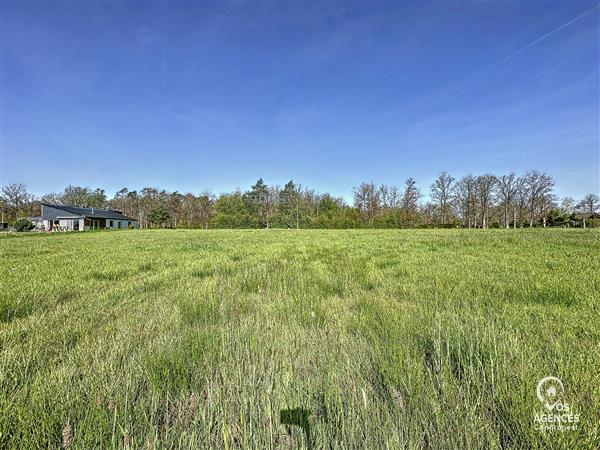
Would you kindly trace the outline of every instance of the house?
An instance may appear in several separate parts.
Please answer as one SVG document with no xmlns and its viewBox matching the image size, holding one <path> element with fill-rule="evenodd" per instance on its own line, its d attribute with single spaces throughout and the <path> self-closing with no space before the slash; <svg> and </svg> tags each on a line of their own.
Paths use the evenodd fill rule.
<svg viewBox="0 0 600 450">
<path fill-rule="evenodd" d="M 37 229 L 44 229 L 50 231 L 80 231 L 98 229 L 119 229 L 138 228 L 138 221 L 124 215 L 119 211 L 94 208 L 82 208 L 69 206 L 41 203 L 41 216 L 37 217 L 31 219 Z"/>
<path fill-rule="evenodd" d="M 596 227 L 600 225 L 600 213 L 593 212 L 591 213 L 587 213 L 582 215 L 583 228 L 590 227 Z"/>
<path fill-rule="evenodd" d="M 571 216 L 571 220 L 569 221 L 569 225 L 574 227 L 593 228 L 600 227 L 600 213 L 593 212 L 591 213 L 585 213 L 575 214 Z"/>
</svg>

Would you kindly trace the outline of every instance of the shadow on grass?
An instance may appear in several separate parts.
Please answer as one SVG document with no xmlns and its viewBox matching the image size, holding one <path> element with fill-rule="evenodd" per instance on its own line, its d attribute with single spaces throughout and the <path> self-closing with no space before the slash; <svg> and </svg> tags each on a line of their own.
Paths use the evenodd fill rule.
<svg viewBox="0 0 600 450">
<path fill-rule="evenodd" d="M 298 426 L 303 430 L 306 436 L 307 444 L 307 449 L 312 449 L 312 445 L 309 420 L 308 419 L 310 415 L 310 411 L 302 408 L 296 408 L 292 409 L 280 410 L 280 421 L 282 425 L 285 425 L 288 436 L 291 434 L 291 426 Z"/>
</svg>

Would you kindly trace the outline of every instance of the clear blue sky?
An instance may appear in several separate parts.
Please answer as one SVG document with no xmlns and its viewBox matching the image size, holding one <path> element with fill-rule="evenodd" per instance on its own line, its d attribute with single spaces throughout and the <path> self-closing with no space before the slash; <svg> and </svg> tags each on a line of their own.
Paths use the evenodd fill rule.
<svg viewBox="0 0 600 450">
<path fill-rule="evenodd" d="M 69 183 L 104 188 L 111 194 L 125 185 L 131 189 L 153 186 L 184 192 L 211 188 L 215 193 L 249 185 L 259 177 L 272 184 L 282 184 L 291 178 L 313 188 L 349 198 L 353 187 L 365 180 L 399 185 L 412 175 L 424 192 L 438 172 L 445 169 L 457 177 L 470 173 L 544 170 L 556 177 L 558 194 L 578 196 L 599 190 L 599 10 L 597 2 L 332 2 L 149 2 L 121 3 L 106 1 L 2 2 L 2 182 L 23 182 L 36 194 L 61 190 Z"/>
</svg>

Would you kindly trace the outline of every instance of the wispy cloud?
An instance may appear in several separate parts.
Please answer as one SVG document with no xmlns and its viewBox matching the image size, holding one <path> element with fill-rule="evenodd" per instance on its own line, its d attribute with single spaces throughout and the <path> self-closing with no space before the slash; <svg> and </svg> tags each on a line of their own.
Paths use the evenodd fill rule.
<svg viewBox="0 0 600 450">
<path fill-rule="evenodd" d="M 535 39 L 526 45 L 516 50 L 494 63 L 482 69 L 464 81 L 452 87 L 450 87 L 445 90 L 439 95 L 428 102 L 428 106 L 435 104 L 447 97 L 464 88 L 475 80 L 503 64 L 504 64 L 520 54 L 550 37 L 556 34 L 590 14 L 598 8 L 600 4 L 596 4 L 595 6 L 587 10 L 583 13 L 559 26 L 551 31 Z"/>
</svg>

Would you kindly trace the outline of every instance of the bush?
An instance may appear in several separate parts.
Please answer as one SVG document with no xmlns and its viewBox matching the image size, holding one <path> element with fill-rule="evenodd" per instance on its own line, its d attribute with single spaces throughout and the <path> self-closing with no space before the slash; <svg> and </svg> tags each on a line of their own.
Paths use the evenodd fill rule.
<svg viewBox="0 0 600 450">
<path fill-rule="evenodd" d="M 14 221 L 13 225 L 16 231 L 19 232 L 24 232 L 32 230 L 34 227 L 34 225 L 30 220 L 23 218 L 22 219 L 18 219 Z"/>
</svg>

